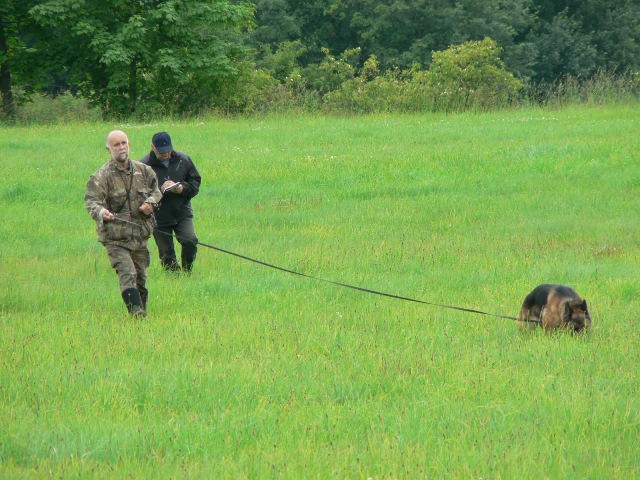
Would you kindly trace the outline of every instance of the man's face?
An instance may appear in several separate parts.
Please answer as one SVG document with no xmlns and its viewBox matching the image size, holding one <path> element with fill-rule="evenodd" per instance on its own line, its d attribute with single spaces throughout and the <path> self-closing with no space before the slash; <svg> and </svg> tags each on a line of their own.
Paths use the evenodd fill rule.
<svg viewBox="0 0 640 480">
<path fill-rule="evenodd" d="M 109 136 L 108 141 L 108 145 L 107 149 L 110 154 L 112 159 L 121 163 L 125 163 L 128 159 L 129 155 L 129 144 L 127 136 L 121 132 L 114 132 Z"/>
<path fill-rule="evenodd" d="M 152 145 L 152 147 L 157 158 L 162 161 L 166 161 L 165 162 L 170 159 L 172 151 L 171 151 L 164 153 L 160 153 L 154 145 Z"/>
</svg>

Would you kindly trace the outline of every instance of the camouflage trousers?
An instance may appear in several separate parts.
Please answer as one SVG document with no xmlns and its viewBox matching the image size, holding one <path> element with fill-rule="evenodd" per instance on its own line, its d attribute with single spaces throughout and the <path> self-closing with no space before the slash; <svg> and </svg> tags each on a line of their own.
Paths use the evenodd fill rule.
<svg viewBox="0 0 640 480">
<path fill-rule="evenodd" d="M 134 241 L 127 247 L 122 246 L 121 244 L 107 243 L 105 245 L 111 265 L 115 269 L 119 279 L 121 292 L 131 288 L 135 288 L 141 291 L 146 291 L 145 287 L 147 276 L 146 271 L 150 264 L 150 254 L 147 245 L 147 239 L 140 241 Z"/>
</svg>

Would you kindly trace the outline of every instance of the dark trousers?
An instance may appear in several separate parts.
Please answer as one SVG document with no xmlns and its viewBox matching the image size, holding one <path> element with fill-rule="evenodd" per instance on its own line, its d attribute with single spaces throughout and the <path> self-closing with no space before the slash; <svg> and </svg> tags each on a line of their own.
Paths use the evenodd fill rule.
<svg viewBox="0 0 640 480">
<path fill-rule="evenodd" d="M 180 270 L 180 265 L 177 260 L 172 233 L 181 245 L 181 257 L 182 269 L 189 273 L 196 258 L 198 241 L 194 229 L 193 218 L 189 217 L 182 220 L 175 225 L 169 226 L 156 226 L 153 235 L 158 249 L 162 267 L 167 270 L 175 271 Z"/>
</svg>

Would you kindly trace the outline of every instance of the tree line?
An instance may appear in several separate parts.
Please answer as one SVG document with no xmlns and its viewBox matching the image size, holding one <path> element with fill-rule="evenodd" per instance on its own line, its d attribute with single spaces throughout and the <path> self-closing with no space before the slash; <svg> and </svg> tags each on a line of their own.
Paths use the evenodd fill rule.
<svg viewBox="0 0 640 480">
<path fill-rule="evenodd" d="M 0 90 L 2 119 L 12 118 L 18 105 L 35 94 L 59 95 L 63 93 L 88 99 L 106 118 L 153 115 L 190 115 L 213 109 L 242 112 L 259 110 L 270 105 L 292 105 L 311 108 L 345 108 L 355 111 L 400 109 L 429 110 L 490 106 L 510 101 L 518 91 L 544 91 L 543 86 L 568 78 L 588 80 L 603 73 L 625 77 L 637 88 L 640 65 L 640 0 L 394 0 L 387 2 L 372 0 L 204 0 L 4 0 L 0 6 Z"/>
</svg>

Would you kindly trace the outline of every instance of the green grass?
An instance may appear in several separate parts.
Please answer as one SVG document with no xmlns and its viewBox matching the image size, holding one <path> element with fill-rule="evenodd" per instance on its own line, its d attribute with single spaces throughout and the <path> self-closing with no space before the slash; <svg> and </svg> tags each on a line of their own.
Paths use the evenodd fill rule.
<svg viewBox="0 0 640 480">
<path fill-rule="evenodd" d="M 5 478 L 506 478 L 640 478 L 640 399 L 638 303 L 640 163 L 639 106 L 615 106 L 450 116 L 280 117 L 140 125 L 93 124 L 1 129 L 0 137 L 5 169 L 0 194 L 0 477 Z M 375 296 L 280 272 L 202 247 L 192 277 L 175 279 L 161 273 L 155 244 L 149 242 L 153 260 L 149 272 L 150 316 L 142 321 L 130 320 L 120 299 L 117 280 L 82 202 L 88 176 L 106 161 L 105 134 L 115 126 L 129 133 L 134 159 L 146 154 L 153 132 L 168 129 L 177 148 L 192 155 L 205 181 L 194 203 L 199 241 L 310 275 L 413 298 L 513 316 L 530 289 L 543 282 L 570 284 L 588 300 L 595 324 L 589 336 L 520 334 L 512 321 Z"/>
</svg>

